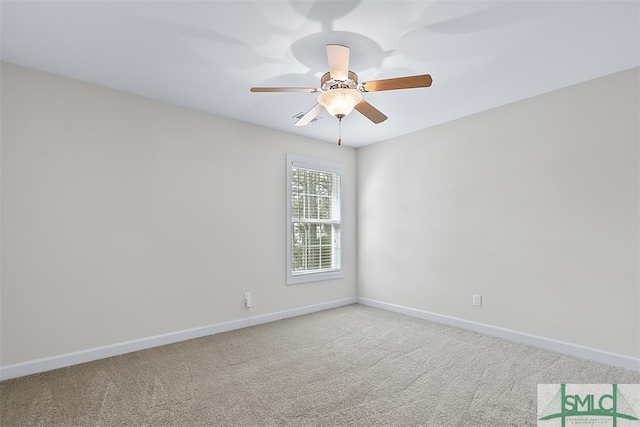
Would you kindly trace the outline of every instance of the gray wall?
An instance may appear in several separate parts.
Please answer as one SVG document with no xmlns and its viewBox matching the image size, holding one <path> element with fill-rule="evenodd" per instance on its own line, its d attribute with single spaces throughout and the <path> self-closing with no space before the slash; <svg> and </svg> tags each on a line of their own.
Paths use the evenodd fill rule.
<svg viewBox="0 0 640 427">
<path fill-rule="evenodd" d="M 2 64 L 2 223 L 1 360 L 3 366 L 152 336 L 356 296 L 356 253 L 355 150 L 264 129 L 29 69 Z M 342 163 L 346 168 L 345 279 L 285 287 L 285 232 L 286 152 Z M 244 306 L 244 290 L 253 292 L 253 305 L 249 312 Z"/>
<path fill-rule="evenodd" d="M 3 366 L 264 314 L 356 296 L 447 315 L 635 357 L 640 357 L 638 250 L 638 77 L 637 68 L 357 150 L 289 135 L 24 68 L 2 64 L 2 280 L 0 292 L 1 362 Z M 285 153 L 292 153 L 342 163 L 346 166 L 346 279 L 285 287 Z M 254 306 L 249 313 L 243 306 L 243 291 L 253 291 Z M 471 294 L 483 294 L 484 308 L 471 307 Z"/>
<path fill-rule="evenodd" d="M 360 149 L 358 153 L 358 292 L 361 297 L 527 333 L 634 357 L 640 356 L 639 232 L 639 71 L 635 68 Z M 472 307 L 472 294 L 483 294 L 483 308 Z"/>
</svg>

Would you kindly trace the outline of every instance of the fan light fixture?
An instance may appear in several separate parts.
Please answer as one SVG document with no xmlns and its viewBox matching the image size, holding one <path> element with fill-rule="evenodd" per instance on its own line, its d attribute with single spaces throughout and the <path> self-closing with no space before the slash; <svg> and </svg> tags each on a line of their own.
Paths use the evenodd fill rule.
<svg viewBox="0 0 640 427">
<path fill-rule="evenodd" d="M 340 119 L 350 113 L 358 103 L 362 102 L 362 95 L 357 89 L 333 89 L 322 93 L 318 97 L 318 103 L 325 107 L 326 110 L 332 115 Z"/>
<path fill-rule="evenodd" d="M 359 84 L 357 74 L 349 70 L 349 61 L 350 49 L 346 46 L 335 44 L 326 44 L 326 50 L 329 69 L 320 79 L 321 87 L 251 87 L 250 92 L 286 92 L 319 93 L 316 105 L 299 118 L 294 126 L 304 126 L 311 122 L 325 109 L 339 120 L 339 132 L 338 145 L 341 145 L 341 120 L 355 109 L 364 116 L 376 124 L 383 122 L 388 117 L 364 100 L 361 92 L 372 92 L 412 88 L 429 87 L 432 82 L 431 76 L 426 74 L 370 81 Z"/>
</svg>

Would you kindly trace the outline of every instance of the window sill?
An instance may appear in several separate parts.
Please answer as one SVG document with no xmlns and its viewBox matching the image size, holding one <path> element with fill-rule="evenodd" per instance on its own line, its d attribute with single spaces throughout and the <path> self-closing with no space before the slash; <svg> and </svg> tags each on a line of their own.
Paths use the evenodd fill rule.
<svg viewBox="0 0 640 427">
<path fill-rule="evenodd" d="M 287 280 L 287 285 L 293 285 L 306 283 L 323 281 L 337 279 L 341 279 L 345 277 L 344 273 L 341 271 L 333 271 L 329 272 L 313 273 L 294 275 L 288 275 Z"/>
</svg>

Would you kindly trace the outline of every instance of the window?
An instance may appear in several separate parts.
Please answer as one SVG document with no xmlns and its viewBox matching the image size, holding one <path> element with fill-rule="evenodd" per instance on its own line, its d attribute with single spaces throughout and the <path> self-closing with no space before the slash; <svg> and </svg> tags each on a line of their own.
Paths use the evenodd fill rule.
<svg viewBox="0 0 640 427">
<path fill-rule="evenodd" d="M 287 154 L 287 284 L 294 284 L 345 277 L 342 271 L 342 180 L 343 170 L 342 165 Z"/>
</svg>

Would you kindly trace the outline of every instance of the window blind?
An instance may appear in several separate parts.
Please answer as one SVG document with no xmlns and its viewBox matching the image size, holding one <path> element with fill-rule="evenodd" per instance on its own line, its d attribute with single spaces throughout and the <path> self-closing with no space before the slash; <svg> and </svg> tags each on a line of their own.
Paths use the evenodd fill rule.
<svg viewBox="0 0 640 427">
<path fill-rule="evenodd" d="M 326 170 L 320 166 L 310 166 L 300 162 L 291 161 L 290 166 L 289 196 L 290 200 L 290 243 L 289 253 L 290 261 L 290 277 L 295 277 L 341 271 L 341 175 L 339 171 Z"/>
</svg>

